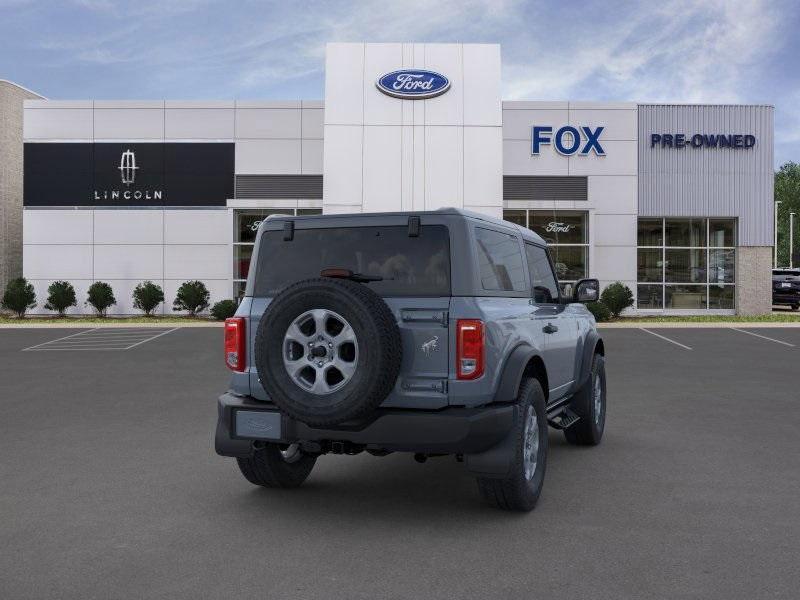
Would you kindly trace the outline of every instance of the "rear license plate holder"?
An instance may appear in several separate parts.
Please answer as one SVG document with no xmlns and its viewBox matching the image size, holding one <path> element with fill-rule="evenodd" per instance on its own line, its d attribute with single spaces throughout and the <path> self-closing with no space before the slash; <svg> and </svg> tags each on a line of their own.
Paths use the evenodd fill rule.
<svg viewBox="0 0 800 600">
<path fill-rule="evenodd" d="M 282 433 L 281 414 L 277 412 L 266 411 L 236 410 L 234 415 L 235 435 L 242 438 L 252 439 L 281 440 Z"/>
</svg>

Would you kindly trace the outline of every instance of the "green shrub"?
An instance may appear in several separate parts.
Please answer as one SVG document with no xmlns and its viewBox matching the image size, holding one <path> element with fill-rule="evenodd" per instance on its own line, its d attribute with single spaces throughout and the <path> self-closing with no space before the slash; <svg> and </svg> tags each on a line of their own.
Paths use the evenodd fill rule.
<svg viewBox="0 0 800 600">
<path fill-rule="evenodd" d="M 210 294 L 205 285 L 201 281 L 186 281 L 179 287 L 173 306 L 173 311 L 188 311 L 192 317 L 205 309 L 209 306 Z"/>
<path fill-rule="evenodd" d="M 152 312 L 163 302 L 165 298 L 162 288 L 150 281 L 146 281 L 137 285 L 133 292 L 133 307 L 143 311 L 146 316 L 152 316 Z"/>
<path fill-rule="evenodd" d="M 111 286 L 107 283 L 98 281 L 89 286 L 86 303 L 92 306 L 100 317 L 105 317 L 108 309 L 116 303 Z"/>
<path fill-rule="evenodd" d="M 210 312 L 214 319 L 221 321 L 234 316 L 237 309 L 237 304 L 235 300 L 226 299 L 216 303 L 211 307 Z"/>
<path fill-rule="evenodd" d="M 21 277 L 11 280 L 8 284 L 0 301 L 0 306 L 15 313 L 20 318 L 24 318 L 27 310 L 36 307 L 36 296 L 33 285 L 29 283 L 25 278 Z"/>
<path fill-rule="evenodd" d="M 585 304 L 588 310 L 593 314 L 597 322 L 603 322 L 611 320 L 611 312 L 608 307 L 604 304 L 600 302 L 590 302 Z"/>
<path fill-rule="evenodd" d="M 48 288 L 48 297 L 44 309 L 57 311 L 59 317 L 64 317 L 66 311 L 69 307 L 76 306 L 77 303 L 75 290 L 71 283 L 64 281 L 54 281 Z"/>
<path fill-rule="evenodd" d="M 627 308 L 634 304 L 634 299 L 632 291 L 626 286 L 620 282 L 615 282 L 606 287 L 601 294 L 600 300 L 610 311 L 612 315 L 616 318 Z"/>
</svg>

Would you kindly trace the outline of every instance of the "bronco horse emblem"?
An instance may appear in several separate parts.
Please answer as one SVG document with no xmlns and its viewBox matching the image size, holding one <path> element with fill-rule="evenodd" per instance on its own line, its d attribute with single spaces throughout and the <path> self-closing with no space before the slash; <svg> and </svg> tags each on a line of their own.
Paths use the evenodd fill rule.
<svg viewBox="0 0 800 600">
<path fill-rule="evenodd" d="M 423 343 L 421 346 L 422 351 L 424 352 L 426 356 L 430 356 L 431 352 L 438 351 L 438 336 L 434 336 L 433 338 L 428 341 Z"/>
</svg>

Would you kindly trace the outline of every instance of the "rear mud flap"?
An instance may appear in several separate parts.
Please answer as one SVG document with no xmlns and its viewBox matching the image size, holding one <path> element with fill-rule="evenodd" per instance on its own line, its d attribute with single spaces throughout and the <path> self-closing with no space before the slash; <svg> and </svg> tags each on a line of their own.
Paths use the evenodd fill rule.
<svg viewBox="0 0 800 600">
<path fill-rule="evenodd" d="M 498 443 L 484 452 L 473 454 L 468 454 L 464 456 L 466 468 L 472 473 L 481 477 L 506 478 L 510 474 L 517 442 L 515 429 L 511 428 L 508 434 Z M 516 422 L 518 406 L 514 406 L 514 417 L 512 422 Z"/>
</svg>

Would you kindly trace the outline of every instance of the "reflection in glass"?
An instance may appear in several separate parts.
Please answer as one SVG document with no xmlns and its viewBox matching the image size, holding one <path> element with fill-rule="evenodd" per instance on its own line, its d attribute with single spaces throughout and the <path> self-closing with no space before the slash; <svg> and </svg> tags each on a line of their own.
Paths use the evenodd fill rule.
<svg viewBox="0 0 800 600">
<path fill-rule="evenodd" d="M 638 246 L 663 246 L 663 228 L 661 219 L 650 219 L 640 218 L 638 221 Z"/>
<path fill-rule="evenodd" d="M 714 247 L 734 247 L 736 244 L 736 221 L 733 219 L 711 219 L 709 222 L 709 246 Z"/>
<path fill-rule="evenodd" d="M 234 279 L 246 279 L 248 272 L 253 250 L 253 245 L 234 245 Z"/>
<path fill-rule="evenodd" d="M 277 210 L 267 209 L 269 210 L 249 211 L 245 212 L 243 211 L 237 212 L 236 237 L 235 242 L 254 243 L 258 229 L 262 221 L 272 214 L 293 214 L 293 210 Z"/>
<path fill-rule="evenodd" d="M 514 223 L 523 227 L 527 227 L 526 218 L 526 210 L 505 210 L 503 213 L 503 219 L 510 222 Z"/>
<path fill-rule="evenodd" d="M 588 232 L 587 219 L 588 213 L 580 211 L 537 211 L 530 212 L 530 228 L 543 238 L 549 244 L 585 244 L 588 240 Z"/>
<path fill-rule="evenodd" d="M 665 224 L 666 246 L 701 247 L 706 246 L 706 219 L 666 219 Z"/>
<path fill-rule="evenodd" d="M 707 305 L 706 297 L 707 293 L 707 286 L 703 285 L 667 285 L 665 288 L 665 304 L 666 308 L 679 309 L 706 309 Z"/>
<path fill-rule="evenodd" d="M 644 309 L 661 309 L 663 306 L 663 285 L 637 285 L 637 308 Z"/>
<path fill-rule="evenodd" d="M 679 250 L 671 249 L 667 249 L 665 253 L 665 282 L 697 283 L 706 283 L 706 250 L 695 250 L 683 249 Z"/>
<path fill-rule="evenodd" d="M 735 283 L 735 250 L 731 249 L 711 249 L 709 252 L 709 283 Z"/>
<path fill-rule="evenodd" d="M 727 285 L 711 285 L 709 288 L 709 309 L 735 309 L 735 303 L 734 294 L 735 286 Z"/>
<path fill-rule="evenodd" d="M 233 298 L 239 301 L 244 297 L 246 285 L 246 282 L 242 281 L 235 281 L 233 285 Z"/>
<path fill-rule="evenodd" d="M 637 272 L 638 281 L 647 282 L 661 282 L 663 276 L 662 267 L 663 263 L 662 256 L 662 249 L 658 248 L 654 249 L 645 249 L 639 248 L 637 254 Z"/>
<path fill-rule="evenodd" d="M 557 277 L 559 281 L 575 281 L 587 277 L 588 251 L 588 247 L 584 246 L 552 246 L 550 249 L 554 264 Z"/>
</svg>

